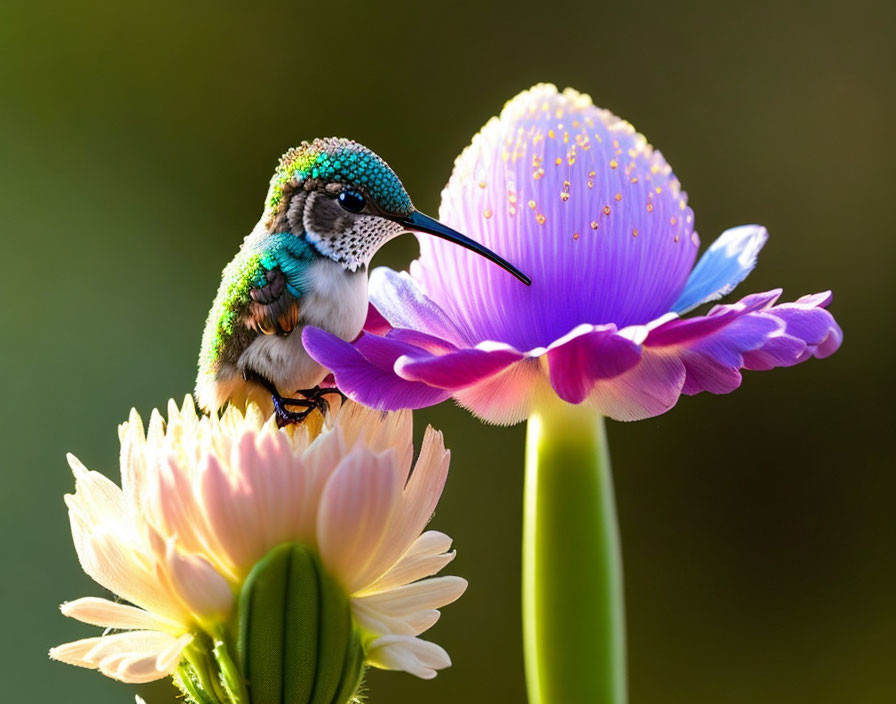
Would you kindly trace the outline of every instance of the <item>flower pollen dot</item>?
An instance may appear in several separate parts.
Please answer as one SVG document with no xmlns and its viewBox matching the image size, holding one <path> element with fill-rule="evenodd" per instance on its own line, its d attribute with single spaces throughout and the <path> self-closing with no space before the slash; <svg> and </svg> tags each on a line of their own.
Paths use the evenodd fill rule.
<svg viewBox="0 0 896 704">
<path fill-rule="evenodd" d="M 647 212 L 652 212 L 654 208 L 653 204 L 651 203 L 647 203 L 646 208 Z"/>
<path fill-rule="evenodd" d="M 529 208 L 534 210 L 536 207 L 536 202 L 533 200 L 529 200 L 528 202 L 528 206 Z"/>
<path fill-rule="evenodd" d="M 603 208 L 603 213 L 606 215 L 610 215 L 611 211 L 611 209 L 609 205 L 605 205 Z"/>
<path fill-rule="evenodd" d="M 615 170 L 618 166 L 618 161 L 614 159 L 609 162 L 609 164 L 610 168 Z"/>
<path fill-rule="evenodd" d="M 546 219 L 545 215 L 539 212 L 536 216 L 536 221 L 537 221 L 539 225 L 543 225 L 545 223 Z"/>
<path fill-rule="evenodd" d="M 487 208 L 483 211 L 483 215 L 485 219 L 487 219 L 491 218 L 492 214 L 492 210 L 488 208 Z"/>
<path fill-rule="evenodd" d="M 599 223 L 596 221 L 591 221 L 590 225 L 592 230 L 597 230 L 599 227 Z"/>
<path fill-rule="evenodd" d="M 617 202 L 621 201 L 622 197 L 622 194 L 620 193 L 616 193 L 614 197 Z"/>
</svg>

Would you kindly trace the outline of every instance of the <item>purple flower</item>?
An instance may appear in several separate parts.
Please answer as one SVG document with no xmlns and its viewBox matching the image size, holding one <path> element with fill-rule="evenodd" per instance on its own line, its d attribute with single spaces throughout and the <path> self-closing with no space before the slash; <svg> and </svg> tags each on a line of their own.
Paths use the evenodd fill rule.
<svg viewBox="0 0 896 704">
<path fill-rule="evenodd" d="M 587 95 L 540 84 L 509 101 L 499 118 L 490 120 L 458 159 L 442 198 L 440 219 L 502 254 L 533 278 L 529 288 L 489 262 L 435 238 L 420 237 L 421 255 L 406 274 L 379 267 L 371 274 L 370 297 L 375 307 L 361 336 L 351 344 L 317 328 L 305 329 L 303 340 L 312 357 L 333 370 L 338 387 L 354 399 L 379 409 L 420 408 L 452 397 L 486 421 L 515 424 L 554 395 L 571 404 L 588 404 L 616 420 L 638 420 L 670 410 L 682 393 L 728 393 L 741 385 L 741 369 L 764 370 L 831 355 L 840 345 L 843 333 L 826 309 L 831 293 L 808 295 L 792 303 L 776 304 L 780 290 L 750 295 L 735 303 L 715 306 L 704 315 L 681 317 L 699 305 L 730 293 L 750 272 L 768 235 L 762 226 L 746 225 L 725 231 L 694 265 L 699 245 L 686 195 L 666 162 L 628 122 L 594 106 Z"/>
</svg>

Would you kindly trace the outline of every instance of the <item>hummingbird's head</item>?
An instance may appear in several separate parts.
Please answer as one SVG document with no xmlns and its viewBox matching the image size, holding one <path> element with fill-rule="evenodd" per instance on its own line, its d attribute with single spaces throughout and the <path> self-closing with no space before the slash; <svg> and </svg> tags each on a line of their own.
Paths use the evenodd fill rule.
<svg viewBox="0 0 896 704">
<path fill-rule="evenodd" d="M 283 155 L 271 181 L 266 203 L 264 225 L 269 233 L 289 232 L 304 236 L 321 254 L 342 264 L 351 271 L 367 265 L 380 247 L 398 235 L 408 232 L 422 232 L 436 235 L 470 249 L 492 260 L 528 284 L 528 278 L 492 251 L 417 211 L 399 178 L 383 159 L 359 143 L 344 138 L 322 138 L 300 144 Z"/>
</svg>

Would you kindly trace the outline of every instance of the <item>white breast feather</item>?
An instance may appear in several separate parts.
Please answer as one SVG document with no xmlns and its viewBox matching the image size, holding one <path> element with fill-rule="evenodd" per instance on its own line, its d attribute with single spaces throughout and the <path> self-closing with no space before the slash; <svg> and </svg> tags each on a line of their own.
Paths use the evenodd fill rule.
<svg viewBox="0 0 896 704">
<path fill-rule="evenodd" d="M 366 268 L 350 273 L 339 263 L 323 258 L 313 264 L 309 270 L 307 291 L 300 300 L 300 323 L 288 336 L 259 335 L 239 358 L 240 369 L 251 368 L 274 382 L 281 394 L 288 395 L 299 389 L 307 389 L 315 386 L 327 375 L 327 370 L 309 357 L 302 344 L 301 337 L 302 329 L 307 325 L 321 328 L 345 340 L 352 340 L 360 333 L 367 315 L 368 303 L 368 280 Z"/>
</svg>

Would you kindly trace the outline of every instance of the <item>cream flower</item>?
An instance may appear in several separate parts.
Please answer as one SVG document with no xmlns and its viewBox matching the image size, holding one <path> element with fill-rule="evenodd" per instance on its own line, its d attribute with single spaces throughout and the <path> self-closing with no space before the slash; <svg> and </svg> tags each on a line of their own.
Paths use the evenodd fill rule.
<svg viewBox="0 0 896 704">
<path fill-rule="evenodd" d="M 460 577 L 431 577 L 454 558 L 450 537 L 435 531 L 422 532 L 440 498 L 450 462 L 440 434 L 428 427 L 413 473 L 412 419 L 409 412 L 385 414 L 348 403 L 318 422 L 280 429 L 252 406 L 244 413 L 229 408 L 220 420 L 198 415 L 189 396 L 180 408 L 169 401 L 167 426 L 158 411 L 152 413 L 147 432 L 135 410 L 119 430 L 121 445 L 121 487 L 69 456 L 77 491 L 66 497 L 77 555 L 85 572 L 128 604 L 88 596 L 62 605 L 64 615 L 117 632 L 52 648 L 51 658 L 98 670 L 115 679 L 139 683 L 179 674 L 182 663 L 195 664 L 196 653 L 233 640 L 244 588 L 255 566 L 278 545 L 298 544 L 350 606 L 351 623 L 367 664 L 430 678 L 451 662 L 443 648 L 417 637 L 437 621 L 440 607 L 455 601 L 467 587 Z M 222 681 L 238 669 L 221 668 Z"/>
</svg>

